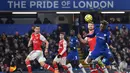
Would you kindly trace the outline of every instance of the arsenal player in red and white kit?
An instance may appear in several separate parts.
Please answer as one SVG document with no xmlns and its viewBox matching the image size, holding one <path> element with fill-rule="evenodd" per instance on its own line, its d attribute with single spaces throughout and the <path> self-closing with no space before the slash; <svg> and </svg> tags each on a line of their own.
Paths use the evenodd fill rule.
<svg viewBox="0 0 130 73">
<path fill-rule="evenodd" d="M 64 69 L 67 70 L 68 73 L 70 73 L 67 66 L 66 65 L 67 49 L 67 42 L 64 38 L 65 34 L 64 32 L 61 32 L 59 38 L 60 36 L 60 40 L 58 45 L 59 47 L 58 51 L 58 55 L 54 58 L 53 63 L 53 65 L 55 69 L 55 73 L 59 73 L 57 63 L 61 64 Z"/>
<path fill-rule="evenodd" d="M 32 45 L 30 44 L 33 44 L 33 50 L 27 57 L 25 61 L 26 65 L 28 69 L 28 73 L 32 73 L 32 71 L 30 63 L 31 60 L 37 59 L 41 66 L 53 72 L 54 72 L 54 69 L 49 65 L 45 63 L 46 60 L 44 56 L 43 57 L 43 52 L 41 47 L 43 42 L 47 43 L 46 44 L 45 50 L 45 54 L 47 54 L 48 50 L 48 44 L 49 44 L 45 37 L 44 36 L 40 34 L 40 27 L 38 26 L 36 26 L 34 30 L 36 32 L 32 33 L 31 38 L 28 44 L 28 47 Z"/>
<path fill-rule="evenodd" d="M 96 44 L 96 37 L 91 38 L 87 37 L 84 38 L 86 39 L 82 39 L 81 35 L 79 34 L 78 33 L 78 37 L 81 42 L 85 44 L 88 43 L 88 44 L 90 48 L 89 51 L 90 49 L 89 54 L 85 60 L 84 62 L 87 64 L 88 64 L 87 61 L 88 57 L 94 49 Z M 92 64 L 91 63 L 90 68 L 91 73 L 98 73 L 98 69 L 99 70 L 103 73 L 104 73 L 102 68 L 97 64 L 96 63 L 94 69 L 92 66 L 94 65 Z M 93 21 L 92 23 L 88 23 L 88 27 L 89 33 L 87 34 L 93 34 L 94 30 L 94 26 Z M 97 60 L 99 59 L 101 58 L 97 58 Z M 105 68 L 104 70 L 106 71 Z"/>
</svg>

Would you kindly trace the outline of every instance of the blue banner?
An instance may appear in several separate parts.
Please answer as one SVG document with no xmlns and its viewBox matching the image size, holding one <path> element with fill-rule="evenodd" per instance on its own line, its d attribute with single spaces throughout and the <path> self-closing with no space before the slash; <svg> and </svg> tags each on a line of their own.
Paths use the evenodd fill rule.
<svg viewBox="0 0 130 73">
<path fill-rule="evenodd" d="M 50 11 L 55 10 L 74 10 L 78 11 L 87 10 L 104 10 L 102 11 L 109 10 L 130 10 L 130 0 L 0 0 L 0 11 L 37 11 L 35 10 L 40 11 L 44 11 L 48 10 L 48 11 L 52 10 Z"/>
<path fill-rule="evenodd" d="M 7 34 L 12 34 L 10 35 L 15 34 L 16 30 L 17 31 L 22 35 L 24 35 L 24 34 L 29 32 L 31 29 L 31 27 L 34 25 L 28 24 L 24 24 L 26 25 L 20 24 L 14 24 L 16 25 L 12 24 L 0 24 L 0 34 L 4 33 L 3 32 Z M 58 25 L 54 24 L 53 25 L 49 24 L 51 25 L 47 24 L 41 24 L 37 26 L 40 26 L 41 30 L 41 34 L 42 32 L 51 33 L 55 30 L 56 30 Z"/>
</svg>

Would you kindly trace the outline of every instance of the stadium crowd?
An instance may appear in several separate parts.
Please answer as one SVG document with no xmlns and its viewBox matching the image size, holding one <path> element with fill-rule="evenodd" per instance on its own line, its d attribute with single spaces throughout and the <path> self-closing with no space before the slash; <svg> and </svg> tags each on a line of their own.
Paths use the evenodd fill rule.
<svg viewBox="0 0 130 73">
<path fill-rule="evenodd" d="M 6 33 L 1 34 L 0 39 L 0 68 L 1 66 L 0 70 L 2 71 L 6 71 L 9 66 L 10 68 L 10 65 L 15 65 L 22 70 L 26 70 L 25 59 L 28 54 L 32 49 L 32 47 L 27 47 L 27 46 L 29 39 L 30 36 L 33 32 L 34 27 L 32 27 L 32 28 L 28 33 L 23 36 L 18 33 L 20 32 L 16 32 L 15 35 L 6 35 Z M 126 62 L 129 66 L 130 64 L 130 30 L 126 29 L 128 28 L 124 26 L 126 25 L 123 25 L 122 28 L 118 28 L 118 26 L 115 27 L 115 29 L 111 29 L 110 25 L 109 27 L 108 25 L 108 30 L 110 31 L 112 36 L 111 40 L 112 44 L 112 45 L 116 48 L 112 49 L 112 51 L 114 55 L 114 57 L 117 63 L 120 64 L 122 62 Z M 62 32 L 62 27 L 59 26 L 56 31 L 55 29 L 53 32 L 54 33 L 48 34 L 50 33 L 42 32 L 42 33 L 47 39 L 49 42 L 49 53 L 47 57 L 47 62 L 51 64 L 51 61 L 53 61 L 53 59 L 57 53 L 59 36 L 59 33 Z M 42 69 L 37 61 L 32 61 L 32 64 L 31 62 L 33 69 L 33 70 Z M 84 53 L 84 57 L 82 58 L 84 58 L 88 55 L 88 51 L 85 52 L 83 51 L 89 48 L 84 44 L 80 44 L 85 46 L 80 47 L 83 53 Z M 81 37 L 84 37 L 85 36 L 87 32 L 84 27 L 82 27 L 81 32 L 83 36 Z M 43 48 L 44 51 L 44 46 L 42 46 Z M 82 48 L 86 47 L 85 48 L 85 49 Z M 69 36 L 68 34 L 67 37 Z"/>
</svg>

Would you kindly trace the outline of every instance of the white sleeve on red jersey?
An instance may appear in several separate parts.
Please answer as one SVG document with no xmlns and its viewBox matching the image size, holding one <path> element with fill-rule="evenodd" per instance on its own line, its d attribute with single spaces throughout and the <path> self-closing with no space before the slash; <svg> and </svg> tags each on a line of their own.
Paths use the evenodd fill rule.
<svg viewBox="0 0 130 73">
<path fill-rule="evenodd" d="M 67 43 L 64 39 L 63 45 L 63 49 L 60 53 L 60 55 L 62 55 L 66 52 L 67 48 Z"/>
<path fill-rule="evenodd" d="M 83 40 L 88 41 L 88 37 L 84 37 L 86 38 Z"/>
<path fill-rule="evenodd" d="M 44 36 L 40 34 L 40 39 L 41 41 L 45 41 L 46 39 Z"/>
</svg>

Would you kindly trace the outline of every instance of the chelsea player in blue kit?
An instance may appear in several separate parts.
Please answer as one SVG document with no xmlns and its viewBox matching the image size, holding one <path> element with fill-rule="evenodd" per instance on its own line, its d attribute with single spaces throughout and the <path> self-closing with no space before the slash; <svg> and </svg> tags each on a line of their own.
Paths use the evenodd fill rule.
<svg viewBox="0 0 130 73">
<path fill-rule="evenodd" d="M 87 35 L 87 37 L 95 37 L 96 35 L 96 44 L 95 48 L 90 55 L 87 61 L 87 63 L 92 63 L 90 62 L 100 56 L 103 56 L 105 60 L 108 60 L 104 62 L 106 63 L 103 64 L 110 65 L 110 62 L 111 64 L 114 60 L 111 52 L 110 51 L 109 47 L 113 47 L 111 46 L 110 37 L 110 32 L 106 29 L 108 22 L 104 20 L 100 22 L 100 30 L 99 31 L 97 30 L 96 29 L 92 35 Z"/>
<path fill-rule="evenodd" d="M 80 66 L 78 67 L 82 69 L 81 70 L 84 72 L 82 73 L 86 73 L 86 72 L 82 64 L 80 63 L 79 65 L 79 57 L 77 47 L 78 43 L 79 44 L 78 39 L 75 35 L 75 32 L 76 31 L 72 30 L 70 32 L 71 37 L 70 35 L 69 44 L 70 50 L 67 57 L 68 62 L 72 64 L 74 63 L 78 65 L 76 66 Z M 70 64 L 70 66 L 71 66 L 71 65 Z"/>
</svg>

